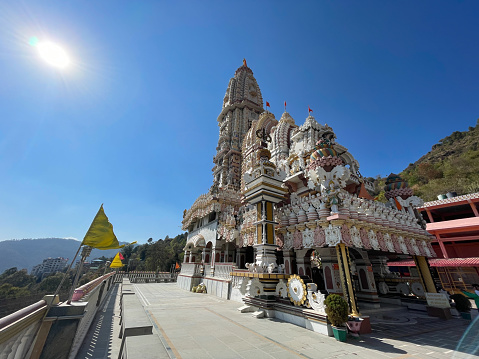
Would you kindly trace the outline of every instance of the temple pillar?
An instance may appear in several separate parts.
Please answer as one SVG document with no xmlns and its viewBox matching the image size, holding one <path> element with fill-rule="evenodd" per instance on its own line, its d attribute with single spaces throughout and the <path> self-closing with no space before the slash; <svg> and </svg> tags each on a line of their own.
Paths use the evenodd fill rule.
<svg viewBox="0 0 479 359">
<path fill-rule="evenodd" d="M 360 316 L 357 305 L 357 300 L 353 282 L 351 274 L 350 267 L 349 249 L 343 243 L 339 243 L 336 247 L 337 254 L 343 292 L 345 298 L 348 302 L 350 310 L 350 313 L 354 316 Z"/>
<path fill-rule="evenodd" d="M 433 293 L 437 293 L 433 278 L 432 277 L 426 257 L 422 256 L 413 256 L 418 272 L 424 288 L 426 292 Z"/>
</svg>

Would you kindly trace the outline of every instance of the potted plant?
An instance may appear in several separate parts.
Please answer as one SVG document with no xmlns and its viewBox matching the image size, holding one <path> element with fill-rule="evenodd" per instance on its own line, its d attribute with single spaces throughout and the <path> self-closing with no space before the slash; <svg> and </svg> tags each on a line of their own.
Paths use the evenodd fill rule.
<svg viewBox="0 0 479 359">
<path fill-rule="evenodd" d="M 460 294 L 454 294 L 449 297 L 455 302 L 455 307 L 460 313 L 462 317 L 462 318 L 471 320 L 471 316 L 470 312 L 471 308 L 471 304 L 470 302 L 464 295 Z"/>
<path fill-rule="evenodd" d="M 349 308 L 347 303 L 342 296 L 335 294 L 331 294 L 327 296 L 324 302 L 325 307 L 326 306 L 325 310 L 329 320 L 331 322 L 334 335 L 337 341 L 346 341 L 347 335 L 347 329 L 345 325 L 348 319 Z"/>
</svg>

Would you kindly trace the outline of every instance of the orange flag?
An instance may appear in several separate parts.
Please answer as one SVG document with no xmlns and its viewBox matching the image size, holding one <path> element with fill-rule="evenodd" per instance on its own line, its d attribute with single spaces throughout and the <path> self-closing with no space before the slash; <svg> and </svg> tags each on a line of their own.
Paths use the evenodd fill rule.
<svg viewBox="0 0 479 359">
<path fill-rule="evenodd" d="M 175 269 L 180 269 L 180 266 L 177 261 L 176 264 Z"/>
<path fill-rule="evenodd" d="M 394 197 L 394 200 L 396 204 L 396 206 L 398 210 L 402 210 L 402 207 L 396 197 Z"/>
</svg>

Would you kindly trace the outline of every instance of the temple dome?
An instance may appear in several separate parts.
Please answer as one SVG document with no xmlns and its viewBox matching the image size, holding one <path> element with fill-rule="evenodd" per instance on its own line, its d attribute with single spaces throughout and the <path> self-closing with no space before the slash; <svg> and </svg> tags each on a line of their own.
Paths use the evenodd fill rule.
<svg viewBox="0 0 479 359">
<path fill-rule="evenodd" d="M 312 153 L 310 157 L 310 163 L 309 168 L 313 169 L 319 166 L 324 168 L 328 170 L 335 166 L 342 165 L 343 163 L 342 159 L 338 156 L 337 152 L 329 140 L 325 138 L 321 138 L 316 144 L 315 149 Z"/>
<path fill-rule="evenodd" d="M 394 198 L 398 196 L 404 199 L 413 195 L 413 190 L 408 187 L 408 183 L 396 174 L 391 173 L 386 180 L 386 184 L 384 188 L 385 192 L 385 196 L 387 199 Z"/>
</svg>

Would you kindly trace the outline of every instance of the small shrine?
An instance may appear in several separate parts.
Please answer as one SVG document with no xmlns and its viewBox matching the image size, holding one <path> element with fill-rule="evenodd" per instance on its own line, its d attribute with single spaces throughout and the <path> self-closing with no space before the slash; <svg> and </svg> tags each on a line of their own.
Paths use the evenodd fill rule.
<svg viewBox="0 0 479 359">
<path fill-rule="evenodd" d="M 219 138 L 213 169 L 213 184 L 208 193 L 201 195 L 184 214 L 183 229 L 189 232 L 182 269 L 177 284 L 186 290 L 204 282 L 209 293 L 244 303 L 243 311 L 255 310 L 258 316 L 270 316 L 293 322 L 302 317 L 309 328 L 328 335 L 328 321 L 324 305 L 327 294 L 338 294 L 348 302 L 350 316 L 361 317 L 361 308 L 378 308 L 381 304 L 380 296 L 394 293 L 424 298 L 426 292 L 435 293 L 436 289 L 429 270 L 427 258 L 436 257 L 431 245 L 432 237 L 425 230 L 425 222 L 415 209 L 424 203 L 398 175 L 390 174 L 385 187 L 387 203 L 374 200 L 370 194 L 373 186 L 359 173 L 359 164 L 347 148 L 337 142 L 335 133 L 329 125 L 318 123 L 310 112 L 300 127 L 287 111 L 283 113 L 278 121 L 272 113 L 263 109 L 263 98 L 252 71 L 244 62 L 229 83 L 218 122 Z M 415 276 L 404 280 L 388 269 L 388 260 L 413 259 L 418 270 Z"/>
</svg>

